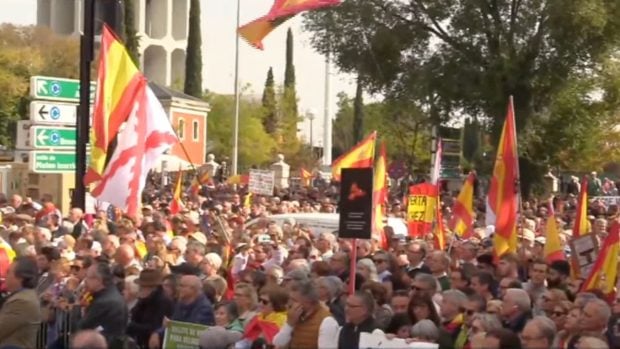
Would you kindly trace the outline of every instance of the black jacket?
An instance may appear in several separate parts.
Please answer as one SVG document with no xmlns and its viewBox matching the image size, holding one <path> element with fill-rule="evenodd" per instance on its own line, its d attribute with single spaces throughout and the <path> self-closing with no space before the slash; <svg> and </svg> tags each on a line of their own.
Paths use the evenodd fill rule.
<svg viewBox="0 0 620 349">
<path fill-rule="evenodd" d="M 362 322 L 357 326 L 350 323 L 346 323 L 342 328 L 339 335 L 338 342 L 338 349 L 358 349 L 359 347 L 360 336 L 361 332 L 371 333 L 378 328 L 375 323 L 374 318 L 370 317 Z"/>
<path fill-rule="evenodd" d="M 104 289 L 93 294 L 93 301 L 87 308 L 84 316 L 78 324 L 78 329 L 81 330 L 87 329 L 100 330 L 102 335 L 110 342 L 125 335 L 127 325 L 128 313 L 127 307 L 124 299 L 115 285 L 110 285 Z"/>
<path fill-rule="evenodd" d="M 130 322 L 127 328 L 127 334 L 134 339 L 140 348 L 148 348 L 148 342 L 151 334 L 160 328 L 162 324 L 164 316 L 171 318 L 174 308 L 174 302 L 166 296 L 161 286 L 159 286 L 147 297 L 139 300 L 131 311 L 131 315 Z"/>
</svg>

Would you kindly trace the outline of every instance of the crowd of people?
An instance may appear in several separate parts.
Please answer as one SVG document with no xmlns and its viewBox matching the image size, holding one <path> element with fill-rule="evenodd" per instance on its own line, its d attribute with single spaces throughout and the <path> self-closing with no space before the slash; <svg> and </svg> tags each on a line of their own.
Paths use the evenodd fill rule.
<svg viewBox="0 0 620 349">
<path fill-rule="evenodd" d="M 337 209 L 337 190 L 332 186 L 282 193 L 269 197 L 251 195 L 223 186 L 186 198 L 182 212 L 171 214 L 166 198 L 148 194 L 139 217 L 127 217 L 118 209 L 101 207 L 93 216 L 75 208 L 63 215 L 48 197 L 40 203 L 18 196 L 0 196 L 0 290 L 4 292 L 0 314 L 0 348 L 160 348 L 171 320 L 209 326 L 200 336 L 199 348 L 291 348 L 358 349 L 363 332 L 403 343 L 425 343 L 428 348 L 480 349 L 505 348 L 567 348 L 590 349 L 620 348 L 620 298 L 612 299 L 598 290 L 580 291 L 583 278 L 572 278 L 570 259 L 546 262 L 543 254 L 545 223 L 550 211 L 548 201 L 524 201 L 520 224 L 518 253 L 493 256 L 492 243 L 493 228 L 484 225 L 484 199 L 479 199 L 474 235 L 464 239 L 448 234 L 447 250 L 436 249 L 431 236 L 412 237 L 396 234 L 387 224 L 384 228 L 387 245 L 377 240 L 351 240 L 339 238 L 337 232 L 318 232 L 289 218 L 279 225 L 270 216 L 298 212 L 334 213 Z M 589 207 L 591 233 L 603 240 L 611 222 L 617 219 L 618 206 L 594 200 Z M 556 220 L 562 230 L 563 244 L 568 245 L 577 203 L 574 194 L 555 200 Z M 406 205 L 393 196 L 386 206 L 387 216 L 406 218 Z M 453 195 L 443 196 L 444 219 L 449 227 Z M 355 283 L 350 288 L 352 247 L 356 249 Z M 245 223 L 255 218 L 261 222 L 248 227 Z"/>
</svg>

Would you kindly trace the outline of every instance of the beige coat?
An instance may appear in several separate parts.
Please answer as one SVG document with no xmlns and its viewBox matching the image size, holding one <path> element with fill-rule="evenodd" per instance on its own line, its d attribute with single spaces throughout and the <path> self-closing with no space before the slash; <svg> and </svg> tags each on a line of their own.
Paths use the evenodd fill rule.
<svg viewBox="0 0 620 349">
<path fill-rule="evenodd" d="M 35 290 L 29 289 L 25 289 L 12 295 L 8 298 L 0 309 L 0 347 L 11 345 L 26 348 L 36 348 L 36 340 L 41 318 L 41 312 L 40 303 Z"/>
</svg>

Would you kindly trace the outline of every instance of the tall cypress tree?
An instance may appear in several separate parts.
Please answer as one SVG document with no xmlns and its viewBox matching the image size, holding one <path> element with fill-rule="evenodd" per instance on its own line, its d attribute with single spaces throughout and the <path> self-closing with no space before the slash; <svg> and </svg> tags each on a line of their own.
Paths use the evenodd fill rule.
<svg viewBox="0 0 620 349">
<path fill-rule="evenodd" d="M 355 143 L 360 142 L 363 136 L 363 121 L 364 113 L 363 88 L 361 78 L 361 74 L 358 74 L 357 82 L 356 93 L 354 101 L 354 107 L 353 124 L 352 126 L 353 130 L 353 134 Z"/>
<path fill-rule="evenodd" d="M 202 67 L 200 17 L 200 0 L 191 0 L 189 16 L 189 26 L 188 41 L 186 53 L 185 81 L 184 86 L 184 92 L 189 95 L 199 98 L 202 98 Z"/>
<path fill-rule="evenodd" d="M 140 66 L 139 60 L 140 56 L 139 49 L 139 39 L 136 28 L 135 19 L 134 4 L 134 0 L 123 0 L 124 10 L 123 8 L 124 16 L 124 38 L 125 45 L 130 55 L 136 66 Z"/>
<path fill-rule="evenodd" d="M 262 100 L 262 104 L 265 109 L 265 114 L 263 120 L 263 125 L 266 132 L 271 135 L 275 135 L 278 127 L 277 108 L 275 85 L 273 70 L 271 66 L 268 71 L 263 93 Z"/>
<path fill-rule="evenodd" d="M 286 60 L 285 73 L 284 84 L 285 94 L 292 104 L 292 109 L 294 112 L 295 119 L 298 115 L 298 110 L 296 98 L 296 90 L 295 85 L 296 83 L 294 62 L 294 42 L 292 30 L 289 28 L 287 32 L 286 45 Z"/>
</svg>

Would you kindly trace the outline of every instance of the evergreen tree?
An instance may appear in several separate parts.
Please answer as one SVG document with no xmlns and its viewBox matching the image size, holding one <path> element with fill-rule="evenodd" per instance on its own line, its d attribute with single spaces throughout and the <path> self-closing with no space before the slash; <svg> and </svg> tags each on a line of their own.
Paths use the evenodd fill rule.
<svg viewBox="0 0 620 349">
<path fill-rule="evenodd" d="M 294 117 L 298 117 L 298 109 L 296 99 L 295 79 L 294 54 L 294 43 L 292 30 L 289 28 L 287 32 L 286 45 L 286 60 L 285 73 L 284 86 L 285 92 L 294 104 L 291 107 L 294 113 Z"/>
<path fill-rule="evenodd" d="M 271 66 L 268 71 L 263 93 L 262 100 L 262 105 L 265 110 L 265 114 L 263 120 L 263 124 L 265 131 L 269 134 L 273 136 L 277 131 L 278 126 L 277 107 L 275 85 L 273 71 Z"/>
<path fill-rule="evenodd" d="M 189 26 L 188 41 L 186 53 L 185 81 L 184 88 L 184 92 L 189 95 L 199 98 L 202 98 L 202 66 L 201 43 L 201 35 L 200 20 L 201 16 L 200 11 L 200 0 L 191 0 L 189 16 Z"/>
<path fill-rule="evenodd" d="M 358 77 L 357 82 L 356 93 L 354 101 L 353 129 L 353 133 L 355 144 L 361 141 L 363 137 L 363 127 L 364 109 L 363 92 L 363 88 L 360 74 Z"/>
<path fill-rule="evenodd" d="M 123 37 L 125 45 L 130 55 L 136 66 L 140 67 L 139 57 L 140 59 L 139 46 L 139 37 L 137 34 L 135 21 L 134 2 L 135 0 L 123 0 L 124 10 L 123 8 L 124 16 L 123 23 L 124 28 L 123 32 L 125 37 Z"/>
</svg>

